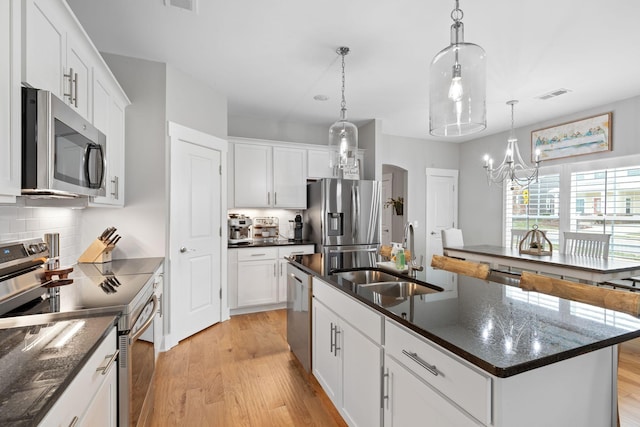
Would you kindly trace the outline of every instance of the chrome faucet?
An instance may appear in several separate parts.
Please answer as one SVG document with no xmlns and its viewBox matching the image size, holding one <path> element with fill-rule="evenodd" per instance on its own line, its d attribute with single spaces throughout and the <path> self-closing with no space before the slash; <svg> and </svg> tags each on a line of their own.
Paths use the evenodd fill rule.
<svg viewBox="0 0 640 427">
<path fill-rule="evenodd" d="M 408 273 L 410 277 L 415 277 L 415 271 L 423 271 L 422 261 L 422 257 L 419 265 L 416 264 L 415 260 L 414 237 L 414 228 L 412 222 L 407 222 L 404 229 L 403 246 L 404 248 L 409 250 L 410 254 L 406 261 L 408 268 Z"/>
</svg>

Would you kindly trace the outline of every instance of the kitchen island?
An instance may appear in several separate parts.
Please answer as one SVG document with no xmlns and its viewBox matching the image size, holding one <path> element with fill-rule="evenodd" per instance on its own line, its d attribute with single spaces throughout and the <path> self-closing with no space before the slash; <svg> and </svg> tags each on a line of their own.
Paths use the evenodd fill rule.
<svg viewBox="0 0 640 427">
<path fill-rule="evenodd" d="M 531 292 L 527 293 L 514 286 L 459 276 L 457 290 L 387 300 L 315 267 L 323 265 L 318 254 L 296 258 L 296 265 L 314 275 L 313 306 L 332 310 L 339 320 L 334 328 L 343 323 L 358 330 L 379 346 L 382 353 L 383 378 L 370 384 L 371 389 L 379 386 L 385 422 L 410 421 L 407 411 L 418 416 L 434 412 L 433 419 L 440 420 L 438 425 L 480 425 L 505 426 L 566 425 L 599 426 L 616 424 L 617 344 L 640 336 L 640 319 L 625 314 Z M 345 298 L 377 315 L 369 323 L 379 324 L 373 332 L 348 320 L 351 315 L 337 309 Z M 314 348 L 313 372 L 323 385 L 325 374 L 316 370 L 322 367 L 323 349 Z M 350 331 L 341 329 L 332 343 L 344 350 L 343 359 L 348 361 L 348 343 L 341 342 Z M 347 419 L 352 411 L 341 407 L 350 397 L 334 393 L 338 398 L 334 403 Z M 411 407 L 420 405 L 420 412 Z"/>
</svg>

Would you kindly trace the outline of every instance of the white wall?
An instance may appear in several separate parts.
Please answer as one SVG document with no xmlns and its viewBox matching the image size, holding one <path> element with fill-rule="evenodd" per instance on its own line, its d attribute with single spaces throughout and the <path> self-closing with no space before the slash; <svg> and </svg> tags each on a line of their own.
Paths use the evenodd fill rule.
<svg viewBox="0 0 640 427">
<path fill-rule="evenodd" d="M 130 258 L 156 256 L 165 256 L 168 228 L 168 196 L 167 192 L 168 166 L 167 152 L 168 148 L 167 125 L 168 120 L 226 139 L 227 135 L 227 121 L 226 98 L 175 67 L 162 63 L 110 54 L 102 54 L 133 104 L 126 109 L 126 133 L 125 208 L 87 208 L 83 215 L 82 242 L 87 246 L 107 225 L 118 227 L 118 233 L 123 236 L 113 254 L 114 258 Z"/>
<path fill-rule="evenodd" d="M 281 121 L 276 122 L 269 120 L 229 115 L 228 120 L 228 132 L 229 136 L 271 140 L 323 145 L 328 145 L 328 139 L 330 123 L 325 126 L 321 125 L 310 125 Z"/>
<path fill-rule="evenodd" d="M 483 167 L 483 155 L 488 152 L 496 161 L 501 162 L 506 146 L 508 132 L 481 138 L 461 144 L 460 163 L 459 221 L 464 234 L 465 244 L 502 244 L 502 212 L 503 206 L 502 189 L 496 186 L 488 187 Z M 640 153 L 640 97 L 635 97 L 574 114 L 516 129 L 516 135 L 522 157 L 529 162 L 531 157 L 531 131 L 578 119 L 612 111 L 612 151 L 593 155 L 586 155 L 543 162 L 541 166 L 541 175 L 546 167 L 556 167 L 563 164 L 605 159 L 612 159 Z"/>
<path fill-rule="evenodd" d="M 165 255 L 166 198 L 165 193 L 165 144 L 166 126 L 165 122 L 166 76 L 166 66 L 162 63 L 115 55 L 102 54 L 132 103 L 126 110 L 125 147 L 125 208 L 87 208 L 83 214 L 82 223 L 82 244 L 87 247 L 106 226 L 115 226 L 122 237 L 113 253 L 113 258 L 133 258 Z"/>
<path fill-rule="evenodd" d="M 426 232 L 425 228 L 426 222 L 426 168 L 459 169 L 459 144 L 430 141 L 420 139 L 383 135 L 382 140 L 377 146 L 376 159 L 376 169 L 382 171 L 382 164 L 394 165 L 408 171 L 407 184 L 407 195 L 404 209 L 405 219 L 414 223 L 415 250 L 417 260 L 422 255 L 426 256 Z"/>
</svg>

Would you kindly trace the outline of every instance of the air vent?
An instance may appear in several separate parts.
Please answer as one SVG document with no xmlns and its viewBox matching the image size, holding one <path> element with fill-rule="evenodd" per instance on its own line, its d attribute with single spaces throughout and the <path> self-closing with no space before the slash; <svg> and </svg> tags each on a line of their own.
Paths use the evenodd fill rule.
<svg viewBox="0 0 640 427">
<path fill-rule="evenodd" d="M 571 92 L 571 90 L 563 88 L 558 89 L 539 96 L 536 98 L 543 100 L 547 100 L 567 93 Z"/>
<path fill-rule="evenodd" d="M 197 0 L 164 0 L 165 5 L 174 7 L 193 12 L 197 12 Z"/>
</svg>

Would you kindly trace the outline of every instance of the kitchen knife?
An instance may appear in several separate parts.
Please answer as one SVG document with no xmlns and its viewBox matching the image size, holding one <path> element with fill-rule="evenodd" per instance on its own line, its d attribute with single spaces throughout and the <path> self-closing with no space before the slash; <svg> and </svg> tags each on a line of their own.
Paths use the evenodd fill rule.
<svg viewBox="0 0 640 427">
<path fill-rule="evenodd" d="M 111 230 L 112 227 L 107 227 L 98 238 L 99 240 L 104 241 Z"/>
<path fill-rule="evenodd" d="M 115 245 L 121 238 L 121 235 L 117 235 L 109 244 L 111 245 Z"/>
<path fill-rule="evenodd" d="M 110 230 L 105 237 L 105 242 L 109 240 L 113 235 L 116 231 L 117 229 L 114 227 L 110 227 Z"/>
</svg>

